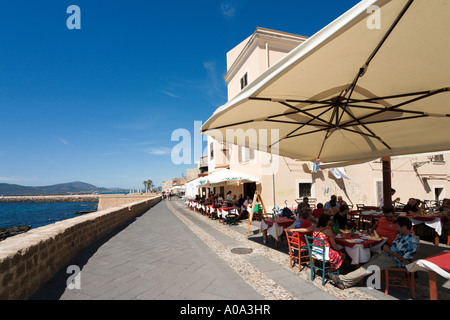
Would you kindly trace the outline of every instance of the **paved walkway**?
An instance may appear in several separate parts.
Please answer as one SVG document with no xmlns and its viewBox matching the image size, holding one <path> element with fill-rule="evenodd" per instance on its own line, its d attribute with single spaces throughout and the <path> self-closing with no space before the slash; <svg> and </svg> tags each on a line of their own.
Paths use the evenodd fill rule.
<svg viewBox="0 0 450 320">
<path fill-rule="evenodd" d="M 323 287 L 319 276 L 311 283 L 309 268 L 305 268 L 300 273 L 296 267 L 290 269 L 286 245 L 281 241 L 279 250 L 275 250 L 272 243 L 263 244 L 261 234 L 246 235 L 246 222 L 236 226 L 227 226 L 188 210 L 180 199 L 161 202 L 126 225 L 82 251 L 34 294 L 30 299 L 73 300 L 111 299 L 132 300 L 264 300 L 294 300 L 298 299 L 319 300 L 334 300 L 409 299 L 407 291 L 400 289 L 387 296 L 379 290 L 373 290 L 363 287 L 349 289 L 342 291 L 327 283 Z M 69 265 L 77 266 L 81 270 L 79 279 L 80 289 L 67 289 L 66 281 L 73 274 L 66 272 Z M 253 251 L 249 254 L 234 254 L 231 249 L 244 247 Z M 428 299 L 425 287 L 423 291 L 425 296 L 418 292 L 418 298 Z M 255 222 L 251 230 L 257 230 L 258 226 Z"/>
</svg>

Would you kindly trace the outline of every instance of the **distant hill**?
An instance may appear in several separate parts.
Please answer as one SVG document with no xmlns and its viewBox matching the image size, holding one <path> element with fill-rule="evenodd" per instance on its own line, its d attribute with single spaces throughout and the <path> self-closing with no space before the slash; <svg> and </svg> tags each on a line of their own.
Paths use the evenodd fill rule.
<svg viewBox="0 0 450 320">
<path fill-rule="evenodd" d="M 60 194 L 90 193 L 95 192 L 106 192 L 111 190 L 97 187 L 91 184 L 86 183 L 77 181 L 77 182 L 64 183 L 48 186 L 39 186 L 35 187 L 31 186 L 23 186 L 15 184 L 0 183 L 0 195 L 37 195 Z"/>
</svg>

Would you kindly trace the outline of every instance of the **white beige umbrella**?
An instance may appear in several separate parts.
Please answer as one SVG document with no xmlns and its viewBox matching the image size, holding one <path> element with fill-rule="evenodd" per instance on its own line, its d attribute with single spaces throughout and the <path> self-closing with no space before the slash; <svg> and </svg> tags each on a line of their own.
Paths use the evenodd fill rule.
<svg viewBox="0 0 450 320">
<path fill-rule="evenodd" d="M 227 169 L 222 169 L 217 171 L 216 171 L 205 177 L 204 177 L 208 182 L 210 184 L 216 184 L 226 182 L 238 182 L 242 183 L 253 182 L 259 182 L 259 178 L 243 173 Z"/>
<path fill-rule="evenodd" d="M 231 141 L 226 129 L 254 129 L 279 130 L 279 139 L 273 141 L 261 139 L 257 142 L 259 149 L 276 150 L 281 155 L 296 159 L 313 161 L 318 158 L 327 163 L 348 163 L 398 155 L 446 150 L 450 149 L 450 58 L 450 42 L 447 37 L 450 27 L 450 0 L 367 0 L 361 2 L 292 51 L 255 80 L 238 95 L 215 112 L 202 128 L 202 132 L 217 137 L 218 131 L 227 142 L 249 147 L 249 141 L 235 138 Z"/>
</svg>

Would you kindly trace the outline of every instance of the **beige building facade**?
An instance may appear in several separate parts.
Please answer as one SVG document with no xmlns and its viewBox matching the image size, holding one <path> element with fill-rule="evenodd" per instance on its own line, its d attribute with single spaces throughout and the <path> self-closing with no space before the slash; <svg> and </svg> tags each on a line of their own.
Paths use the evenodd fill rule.
<svg viewBox="0 0 450 320">
<path fill-rule="evenodd" d="M 184 186 L 182 185 L 186 184 L 186 178 L 173 178 L 165 182 L 164 180 L 162 183 L 162 191 L 170 191 L 171 188 L 177 186 Z"/>
<path fill-rule="evenodd" d="M 263 151 L 220 142 L 208 136 L 207 156 L 208 172 L 212 173 L 216 170 L 224 168 L 253 175 L 259 179 L 259 183 L 251 184 L 217 185 L 209 189 L 209 192 L 226 194 L 230 189 L 233 194 L 253 195 L 255 190 L 260 191 L 266 207 L 270 209 L 274 206 L 295 206 L 302 197 L 307 196 L 323 203 L 329 200 L 331 195 L 341 196 L 349 204 L 379 205 L 382 197 L 382 162 L 378 161 L 349 166 L 339 169 L 346 175 L 345 179 L 334 173 L 334 169 L 321 169 L 317 172 L 313 172 L 312 163 L 269 154 Z M 253 34 L 227 53 L 227 72 L 225 77 L 228 87 L 228 101 L 234 97 L 250 83 L 260 76 L 280 59 L 294 48 L 308 39 L 305 37 L 267 29 L 258 28 Z M 436 154 L 406 156 L 391 159 L 392 179 L 392 186 L 397 192 L 394 197 L 400 197 L 400 202 L 406 203 L 411 196 L 423 200 L 441 200 L 446 197 L 450 197 L 450 153 L 445 152 Z M 207 193 L 208 188 L 204 188 L 201 194 Z"/>
</svg>

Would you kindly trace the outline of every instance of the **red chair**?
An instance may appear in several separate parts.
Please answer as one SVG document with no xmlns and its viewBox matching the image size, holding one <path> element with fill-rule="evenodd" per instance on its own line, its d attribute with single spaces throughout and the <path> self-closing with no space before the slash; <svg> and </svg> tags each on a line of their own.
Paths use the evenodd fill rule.
<svg viewBox="0 0 450 320">
<path fill-rule="evenodd" d="M 301 265 L 309 263 L 309 256 L 307 247 L 303 248 L 299 248 L 300 242 L 300 232 L 296 231 L 292 231 L 288 229 L 285 229 L 286 239 L 287 237 L 290 259 L 290 267 L 292 268 L 296 260 L 298 264 L 298 271 L 301 271 Z M 303 261 L 304 257 L 307 261 Z"/>
<path fill-rule="evenodd" d="M 415 292 L 415 283 L 414 281 L 415 277 L 414 273 L 409 272 L 406 268 L 389 268 L 384 270 L 385 272 L 385 295 L 387 295 L 389 290 L 389 286 L 403 287 L 408 288 L 412 295 L 413 299 L 416 297 Z M 404 284 L 390 284 L 389 280 L 393 280 L 392 279 L 396 280 L 400 280 L 404 282 L 406 281 L 406 285 Z M 419 246 L 418 246 L 414 257 L 412 262 L 417 259 L 417 254 L 419 250 Z M 393 276 L 389 273 L 400 274 L 399 276 Z M 415 237 L 419 242 L 419 237 L 415 236 Z"/>
</svg>

